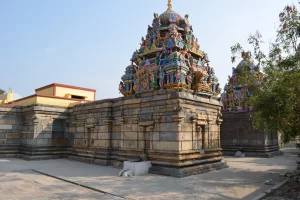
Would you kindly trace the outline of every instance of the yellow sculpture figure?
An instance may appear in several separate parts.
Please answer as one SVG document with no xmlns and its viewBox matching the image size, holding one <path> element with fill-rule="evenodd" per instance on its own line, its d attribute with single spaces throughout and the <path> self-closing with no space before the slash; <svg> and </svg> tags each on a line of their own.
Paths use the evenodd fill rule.
<svg viewBox="0 0 300 200">
<path fill-rule="evenodd" d="M 171 0 L 168 0 L 168 10 L 172 10 L 172 5 Z"/>
<path fill-rule="evenodd" d="M 149 81 L 148 78 L 148 73 L 146 72 L 142 74 L 142 82 L 143 80 L 142 85 L 144 90 L 150 89 L 148 87 L 148 85 L 149 84 L 148 81 Z"/>
</svg>

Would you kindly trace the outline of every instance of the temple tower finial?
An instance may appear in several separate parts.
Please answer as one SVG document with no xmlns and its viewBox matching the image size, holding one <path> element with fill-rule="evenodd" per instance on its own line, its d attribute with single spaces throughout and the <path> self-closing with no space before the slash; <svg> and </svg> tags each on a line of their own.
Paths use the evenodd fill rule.
<svg viewBox="0 0 300 200">
<path fill-rule="evenodd" d="M 171 0 L 168 0 L 168 10 L 172 10 L 172 5 Z"/>
</svg>

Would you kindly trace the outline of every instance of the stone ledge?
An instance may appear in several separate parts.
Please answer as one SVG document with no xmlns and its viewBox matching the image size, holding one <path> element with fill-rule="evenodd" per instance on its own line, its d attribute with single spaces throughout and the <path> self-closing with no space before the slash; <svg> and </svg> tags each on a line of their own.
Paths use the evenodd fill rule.
<svg viewBox="0 0 300 200">
<path fill-rule="evenodd" d="M 219 162 L 207 164 L 193 166 L 181 168 L 174 168 L 156 165 L 152 166 L 149 170 L 149 173 L 161 175 L 170 176 L 174 177 L 181 178 L 189 176 L 194 175 L 205 173 L 211 171 L 219 170 L 224 168 L 228 168 L 228 167 L 227 163 L 223 161 L 219 161 Z"/>
</svg>

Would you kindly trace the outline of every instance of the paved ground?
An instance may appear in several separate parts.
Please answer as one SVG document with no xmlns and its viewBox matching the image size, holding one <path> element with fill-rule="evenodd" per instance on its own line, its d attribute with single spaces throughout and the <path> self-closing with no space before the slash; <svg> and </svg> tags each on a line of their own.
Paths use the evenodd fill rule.
<svg viewBox="0 0 300 200">
<path fill-rule="evenodd" d="M 267 159 L 259 158 L 243 158 L 225 157 L 230 168 L 204 174 L 179 179 L 175 178 L 155 175 L 151 175 L 127 178 L 121 178 L 116 176 L 120 170 L 110 167 L 105 167 L 64 160 L 28 161 L 17 159 L 0 159 L 0 199 L 7 200 L 21 199 L 28 200 L 81 199 L 99 199 L 103 200 L 110 199 L 144 199 L 161 199 L 165 200 L 170 199 L 181 199 L 222 200 L 233 200 L 240 199 L 249 200 L 272 187 L 265 184 L 264 181 L 272 178 L 277 184 L 285 179 L 278 174 L 291 171 L 296 168 L 297 155 L 293 154 L 294 149 L 290 148 L 285 155 Z M 38 173 L 40 172 L 64 179 L 65 180 L 61 180 Z M 75 184 L 80 184 L 91 188 L 82 187 Z"/>
</svg>

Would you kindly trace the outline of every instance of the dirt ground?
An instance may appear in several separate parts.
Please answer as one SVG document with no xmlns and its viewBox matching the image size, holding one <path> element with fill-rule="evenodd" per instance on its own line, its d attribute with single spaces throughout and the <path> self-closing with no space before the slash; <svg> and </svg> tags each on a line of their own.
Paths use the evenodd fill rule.
<svg viewBox="0 0 300 200">
<path fill-rule="evenodd" d="M 287 182 L 278 188 L 271 190 L 269 194 L 265 197 L 261 198 L 261 200 L 300 200 L 300 163 L 298 162 L 298 169 L 296 170 L 292 173 L 284 174 L 287 180 Z M 299 158 L 298 159 L 299 162 L 300 160 L 300 151 L 296 150 L 295 150 L 293 145 L 289 145 L 285 150 L 287 153 L 298 154 Z"/>
</svg>

